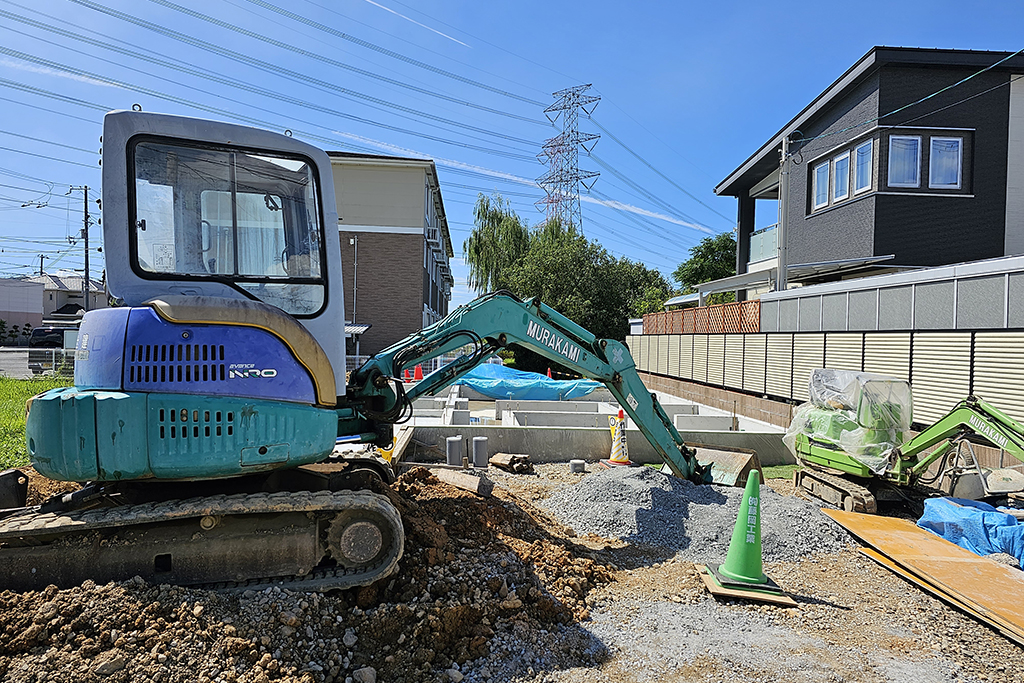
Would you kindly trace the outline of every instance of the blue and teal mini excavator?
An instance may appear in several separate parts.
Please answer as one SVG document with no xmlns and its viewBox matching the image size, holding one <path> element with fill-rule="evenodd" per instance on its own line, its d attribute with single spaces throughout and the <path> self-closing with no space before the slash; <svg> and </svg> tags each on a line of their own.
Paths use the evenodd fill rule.
<svg viewBox="0 0 1024 683">
<path fill-rule="evenodd" d="M 376 455 L 339 455 L 337 443 L 391 444 L 393 425 L 409 416 L 414 398 L 440 390 L 502 347 L 519 344 L 605 384 L 675 475 L 699 482 L 711 482 L 711 467 L 701 466 L 639 377 L 626 347 L 618 341 L 599 339 L 544 304 L 503 293 L 487 294 L 374 356 L 346 378 L 339 234 L 331 163 L 325 152 L 285 135 L 230 124 L 132 111 L 117 111 L 105 116 L 102 142 L 103 230 L 109 292 L 118 305 L 86 313 L 77 339 L 74 387 L 45 392 L 28 402 L 27 443 L 32 465 L 45 477 L 84 485 L 34 508 L 8 504 L 0 514 L 0 587 L 19 590 L 139 577 L 153 582 L 257 588 L 291 582 L 308 591 L 365 586 L 393 572 L 403 552 L 401 517 L 386 497 L 371 492 L 373 480 L 394 481 L 391 464 Z M 461 356 L 408 389 L 401 380 L 405 369 L 462 348 Z"/>
</svg>

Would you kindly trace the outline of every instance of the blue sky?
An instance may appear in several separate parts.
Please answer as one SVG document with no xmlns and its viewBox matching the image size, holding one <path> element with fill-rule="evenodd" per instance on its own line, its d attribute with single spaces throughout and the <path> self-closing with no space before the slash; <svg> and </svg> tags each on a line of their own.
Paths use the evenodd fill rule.
<svg viewBox="0 0 1024 683">
<path fill-rule="evenodd" d="M 478 192 L 503 194 L 530 224 L 543 219 L 533 203 L 544 193 L 531 182 L 547 170 L 535 158 L 543 140 L 557 134 L 541 113 L 554 91 L 587 82 L 601 99 L 591 121 L 581 117 L 580 130 L 604 134 L 590 158 L 581 154 L 579 166 L 602 174 L 582 204 L 584 232 L 617 256 L 623 255 L 669 274 L 700 238 L 733 228 L 736 201 L 713 196 L 713 187 L 874 45 L 885 45 L 1014 51 L 1024 47 L 1024 4 L 1017 2 L 860 2 L 856 3 L 744 2 L 471 2 L 395 0 L 177 0 L 0 0 L 0 273 L 4 277 L 38 270 L 40 253 L 49 272 L 83 267 L 82 248 L 66 241 L 81 228 L 81 192 L 66 194 L 70 185 L 100 188 L 98 153 L 103 111 L 140 104 L 144 110 L 234 121 L 239 117 L 269 129 L 286 130 L 325 149 L 426 156 L 436 160 L 456 255 L 454 305 L 471 299 L 460 249 L 472 226 L 472 207 Z M 762 209 L 758 224 L 775 220 Z"/>
</svg>

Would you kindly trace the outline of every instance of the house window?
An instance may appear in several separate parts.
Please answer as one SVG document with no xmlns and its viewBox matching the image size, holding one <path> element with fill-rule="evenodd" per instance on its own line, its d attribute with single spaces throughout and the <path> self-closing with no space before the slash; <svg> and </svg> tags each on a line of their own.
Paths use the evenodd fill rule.
<svg viewBox="0 0 1024 683">
<path fill-rule="evenodd" d="M 829 175 L 830 163 L 826 161 L 814 167 L 813 176 L 813 208 L 816 209 L 824 207 L 828 204 L 829 180 Z"/>
<path fill-rule="evenodd" d="M 872 161 L 872 150 L 873 144 L 870 139 L 855 148 L 854 154 L 855 158 L 854 163 L 854 192 L 855 194 L 871 189 Z"/>
<path fill-rule="evenodd" d="M 939 189 L 960 189 L 962 172 L 962 138 L 938 137 L 930 137 L 929 187 Z"/>
<path fill-rule="evenodd" d="M 889 137 L 888 183 L 889 187 L 902 187 L 915 188 L 920 186 L 920 170 L 921 138 L 917 136 L 902 136 L 894 135 Z"/>
<path fill-rule="evenodd" d="M 836 157 L 833 161 L 833 201 L 837 201 L 845 199 L 849 197 L 850 166 L 850 153 L 846 152 Z"/>
</svg>

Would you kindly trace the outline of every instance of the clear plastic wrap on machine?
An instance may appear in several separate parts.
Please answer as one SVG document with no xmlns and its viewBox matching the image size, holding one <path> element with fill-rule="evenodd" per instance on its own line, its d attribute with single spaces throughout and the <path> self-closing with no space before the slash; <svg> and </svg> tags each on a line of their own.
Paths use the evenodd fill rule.
<svg viewBox="0 0 1024 683">
<path fill-rule="evenodd" d="M 835 445 L 876 473 L 885 472 L 890 451 L 901 444 L 912 420 L 912 397 L 909 384 L 903 380 L 878 374 L 826 369 L 817 369 L 812 372 L 809 385 L 810 402 L 798 406 L 784 440 L 790 450 L 796 453 L 795 443 L 797 434 L 803 433 L 816 442 Z"/>
</svg>

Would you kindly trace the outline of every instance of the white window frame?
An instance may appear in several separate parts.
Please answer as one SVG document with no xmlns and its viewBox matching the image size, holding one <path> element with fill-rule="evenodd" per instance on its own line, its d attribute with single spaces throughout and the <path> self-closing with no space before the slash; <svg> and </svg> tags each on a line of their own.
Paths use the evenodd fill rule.
<svg viewBox="0 0 1024 683">
<path fill-rule="evenodd" d="M 853 187 L 853 195 L 872 190 L 873 152 L 873 140 L 867 140 L 854 148 L 854 152 L 852 158 L 852 171 L 851 176 Z M 857 187 L 857 160 L 860 150 L 867 147 L 869 151 L 868 172 L 867 185 L 863 187 Z"/>
<path fill-rule="evenodd" d="M 961 189 L 963 178 L 963 144 L 964 138 L 960 137 L 938 136 L 931 136 L 929 140 L 929 188 L 934 189 Z M 932 181 L 934 167 L 933 162 L 934 157 L 932 145 L 935 141 L 946 142 L 957 141 L 957 182 L 954 184 L 934 184 Z"/>
<path fill-rule="evenodd" d="M 887 184 L 890 187 L 905 188 L 919 188 L 921 184 L 921 168 L 922 136 L 904 135 L 891 135 L 889 138 L 889 153 L 887 175 Z M 906 139 L 917 140 L 916 169 L 916 175 L 915 182 L 911 183 L 897 183 L 892 181 L 893 161 L 892 147 L 894 140 L 903 140 Z"/>
<path fill-rule="evenodd" d="M 832 191 L 831 195 L 833 203 L 850 198 L 851 166 L 850 162 L 851 158 L 850 152 L 846 151 L 832 159 L 832 167 L 831 171 L 832 177 Z M 836 171 L 836 163 L 845 158 L 847 162 L 846 183 L 841 196 L 838 193 L 840 189 L 838 186 L 838 174 Z"/>
<path fill-rule="evenodd" d="M 831 186 L 831 162 L 827 160 L 814 166 L 812 170 L 812 205 L 814 210 L 820 209 L 824 207 L 828 206 Z M 821 203 L 817 203 L 818 191 L 818 170 L 824 166 L 826 169 L 826 176 L 825 180 L 826 186 L 824 194 L 826 200 Z"/>
</svg>

